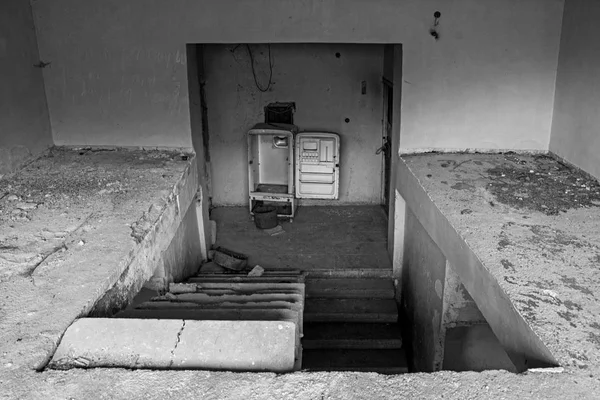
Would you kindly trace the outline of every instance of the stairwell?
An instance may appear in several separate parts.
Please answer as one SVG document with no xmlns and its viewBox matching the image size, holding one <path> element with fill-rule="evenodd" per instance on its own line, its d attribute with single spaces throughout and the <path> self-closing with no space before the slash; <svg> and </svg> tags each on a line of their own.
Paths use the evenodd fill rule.
<svg viewBox="0 0 600 400">
<path fill-rule="evenodd" d="M 312 273 L 306 279 L 306 295 L 304 321 L 303 352 L 303 369 L 313 371 L 348 371 L 375 372 L 387 374 L 398 374 L 408 372 L 406 356 L 403 348 L 398 310 L 395 298 L 395 289 L 391 278 L 385 276 L 350 276 L 325 274 L 321 275 Z"/>
</svg>

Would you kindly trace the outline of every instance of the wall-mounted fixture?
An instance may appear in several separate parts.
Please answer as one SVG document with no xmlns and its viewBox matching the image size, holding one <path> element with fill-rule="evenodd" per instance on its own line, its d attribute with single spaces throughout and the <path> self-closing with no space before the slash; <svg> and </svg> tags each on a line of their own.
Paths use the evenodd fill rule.
<svg viewBox="0 0 600 400">
<path fill-rule="evenodd" d="M 441 17 L 441 13 L 439 11 L 435 11 L 437 12 L 434 12 L 434 20 L 432 26 L 429 31 L 430 35 L 437 41 L 438 40 L 440 36 L 438 32 L 439 18 Z"/>
</svg>

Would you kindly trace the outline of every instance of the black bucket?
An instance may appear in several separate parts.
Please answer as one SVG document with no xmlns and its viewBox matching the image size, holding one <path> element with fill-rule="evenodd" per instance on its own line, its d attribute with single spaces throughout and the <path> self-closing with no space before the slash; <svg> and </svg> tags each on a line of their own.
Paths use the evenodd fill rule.
<svg viewBox="0 0 600 400">
<path fill-rule="evenodd" d="M 254 216 L 254 221 L 257 228 L 262 229 L 268 229 L 275 228 L 278 224 L 277 215 L 277 211 L 275 207 L 267 206 L 257 206 L 253 208 Z"/>
</svg>

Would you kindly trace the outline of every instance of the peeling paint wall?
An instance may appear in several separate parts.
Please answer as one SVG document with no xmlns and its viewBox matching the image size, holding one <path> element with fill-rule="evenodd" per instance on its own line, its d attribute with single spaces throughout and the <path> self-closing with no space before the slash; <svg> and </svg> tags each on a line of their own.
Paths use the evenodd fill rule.
<svg viewBox="0 0 600 400">
<path fill-rule="evenodd" d="M 600 3 L 596 0 L 566 0 L 564 11 L 555 98 L 550 150 L 600 179 L 600 137 L 597 133 L 600 129 L 600 78 L 598 71 L 600 64 L 600 48 L 597 44 L 597 39 L 600 32 Z"/>
<path fill-rule="evenodd" d="M 381 196 L 381 170 L 382 156 L 375 154 L 381 144 L 383 45 L 309 44 L 270 45 L 273 69 L 271 89 L 262 93 L 255 83 L 247 47 L 243 45 L 204 45 L 204 65 L 206 72 L 206 88 L 210 135 L 210 149 L 212 172 L 212 193 L 213 205 L 243 205 L 248 203 L 247 132 L 256 122 L 264 122 L 264 107 L 271 102 L 295 101 L 294 123 L 302 130 L 329 131 L 341 134 L 340 174 L 340 199 L 335 203 L 348 204 L 379 204 Z M 257 81 L 264 91 L 269 81 L 269 50 L 267 44 L 250 45 L 253 56 Z M 362 81 L 366 82 L 366 93 L 362 94 Z"/>
<path fill-rule="evenodd" d="M 28 0 L 2 0 L 0 4 L 0 176 L 15 169 L 24 162 L 52 145 L 52 140 L 41 69 L 32 66 L 40 62 L 30 4 Z"/>
<path fill-rule="evenodd" d="M 294 43 L 402 43 L 404 55 L 402 98 L 402 149 L 475 147 L 488 148 L 548 149 L 563 0 L 505 0 L 499 1 L 394 0 L 362 1 L 307 0 L 207 1 L 177 0 L 107 0 L 100 2 L 73 0 L 33 1 L 41 57 L 53 63 L 43 71 L 56 144 L 103 144 L 149 146 L 191 146 L 185 56 L 185 43 Z M 439 26 L 440 39 L 436 42 L 428 33 L 436 9 L 442 13 Z"/>
</svg>

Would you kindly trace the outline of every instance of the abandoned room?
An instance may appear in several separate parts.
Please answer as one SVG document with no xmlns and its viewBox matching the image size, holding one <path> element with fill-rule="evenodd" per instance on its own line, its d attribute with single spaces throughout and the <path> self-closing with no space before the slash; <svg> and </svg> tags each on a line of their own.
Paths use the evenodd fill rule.
<svg viewBox="0 0 600 400">
<path fill-rule="evenodd" d="M 7 398 L 308 398 L 595 398 L 600 388 L 600 153 L 600 75 L 600 51 L 596 43 L 600 6 L 596 0 L 373 0 L 258 0 L 254 1 L 126 0 L 7 0 L 0 2 L 0 392 Z"/>
</svg>

